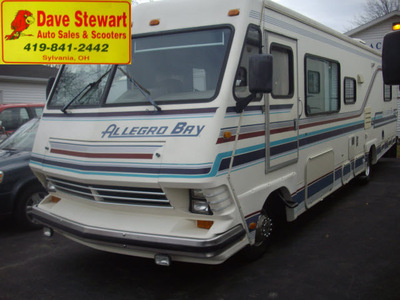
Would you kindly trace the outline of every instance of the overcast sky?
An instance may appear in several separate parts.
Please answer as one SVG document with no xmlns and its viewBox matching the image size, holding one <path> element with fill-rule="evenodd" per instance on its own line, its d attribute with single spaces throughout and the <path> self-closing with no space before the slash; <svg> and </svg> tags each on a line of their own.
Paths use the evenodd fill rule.
<svg viewBox="0 0 400 300">
<path fill-rule="evenodd" d="M 362 13 L 364 9 L 364 5 L 368 0 L 329 0 L 331 1 L 323 0 L 272 0 L 278 3 L 319 22 L 331 28 L 343 33 L 358 26 L 351 22 Z M 134 2 L 142 2 L 155 1 L 157 0 L 134 0 Z"/>
<path fill-rule="evenodd" d="M 345 32 L 357 27 L 352 22 L 356 17 L 362 14 L 366 0 L 336 0 L 332 1 L 314 0 L 272 0 L 280 4 L 298 12 L 340 32 Z"/>
</svg>

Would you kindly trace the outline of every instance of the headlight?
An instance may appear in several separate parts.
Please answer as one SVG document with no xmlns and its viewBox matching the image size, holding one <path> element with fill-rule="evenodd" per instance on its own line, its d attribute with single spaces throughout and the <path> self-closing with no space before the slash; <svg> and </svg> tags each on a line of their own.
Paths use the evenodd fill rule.
<svg viewBox="0 0 400 300">
<path fill-rule="evenodd" d="M 4 175 L 3 171 L 0 171 L 0 182 L 1 184 L 4 178 Z"/>
<path fill-rule="evenodd" d="M 191 190 L 190 201 L 190 207 L 189 208 L 190 212 L 199 214 L 212 215 L 212 213 L 209 206 L 207 201 L 204 197 L 202 190 Z"/>
<path fill-rule="evenodd" d="M 233 202 L 233 200 L 230 195 L 229 191 L 226 186 L 220 186 L 216 188 L 206 189 L 201 190 L 199 189 L 191 190 L 190 209 L 192 213 L 206 214 L 210 215 L 215 214 L 221 214 L 223 211 L 231 206 Z"/>
</svg>

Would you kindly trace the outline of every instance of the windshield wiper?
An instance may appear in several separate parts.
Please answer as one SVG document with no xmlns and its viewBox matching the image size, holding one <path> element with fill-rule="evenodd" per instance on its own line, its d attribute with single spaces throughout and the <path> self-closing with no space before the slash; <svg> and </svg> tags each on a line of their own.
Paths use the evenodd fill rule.
<svg viewBox="0 0 400 300">
<path fill-rule="evenodd" d="M 156 111 L 161 111 L 161 107 L 158 106 L 154 100 L 153 100 L 149 91 L 143 87 L 132 77 L 124 70 L 120 67 L 117 68 L 131 81 L 136 88 L 138 88 L 142 95 L 158 110 Z"/>
<path fill-rule="evenodd" d="M 98 79 L 96 81 L 92 82 L 87 85 L 74 97 L 60 110 L 65 114 L 67 114 L 67 110 L 71 104 L 77 100 L 83 92 L 86 92 L 82 95 L 81 99 L 83 97 L 91 90 L 100 83 L 105 76 L 110 72 L 111 68 L 110 68 Z"/>
</svg>

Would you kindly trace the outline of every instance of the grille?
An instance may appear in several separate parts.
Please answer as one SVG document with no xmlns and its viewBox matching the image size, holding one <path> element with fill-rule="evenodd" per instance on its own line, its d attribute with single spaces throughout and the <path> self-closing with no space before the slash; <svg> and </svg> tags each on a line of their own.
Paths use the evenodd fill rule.
<svg viewBox="0 0 400 300">
<path fill-rule="evenodd" d="M 142 188 L 95 185 L 89 185 L 50 177 L 48 179 L 56 188 L 58 190 L 63 192 L 95 201 L 107 203 L 131 205 L 141 206 L 162 207 L 170 208 L 171 206 L 169 201 L 166 197 L 165 193 L 160 189 Z"/>
</svg>

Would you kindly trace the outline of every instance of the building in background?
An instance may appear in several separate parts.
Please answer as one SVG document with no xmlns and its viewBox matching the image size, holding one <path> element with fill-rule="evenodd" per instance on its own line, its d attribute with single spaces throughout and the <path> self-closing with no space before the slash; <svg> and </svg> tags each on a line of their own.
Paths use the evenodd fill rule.
<svg viewBox="0 0 400 300">
<path fill-rule="evenodd" d="M 376 19 L 372 21 L 347 32 L 345 34 L 352 38 L 358 39 L 365 44 L 370 47 L 381 52 L 382 52 L 383 43 L 383 39 L 386 34 L 395 30 L 394 26 L 400 27 L 400 11 L 393 11 L 391 13 Z M 398 105 L 398 111 L 400 111 L 400 86 L 393 86 L 392 89 L 393 94 L 393 99 L 397 99 Z M 400 137 L 400 113 L 399 115 L 397 125 L 397 136 Z M 396 29 L 400 31 L 400 28 Z"/>
<path fill-rule="evenodd" d="M 0 65 L 0 104 L 21 103 L 44 103 L 46 99 L 46 89 L 48 78 L 56 76 L 58 69 L 56 68 L 43 65 Z"/>
</svg>

